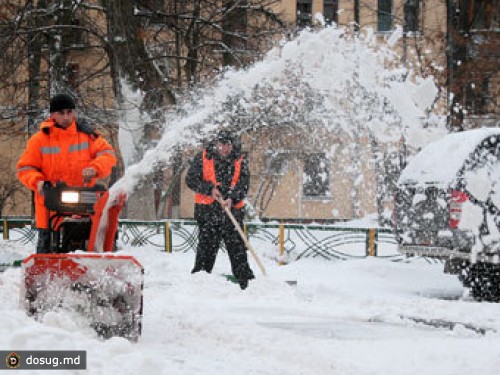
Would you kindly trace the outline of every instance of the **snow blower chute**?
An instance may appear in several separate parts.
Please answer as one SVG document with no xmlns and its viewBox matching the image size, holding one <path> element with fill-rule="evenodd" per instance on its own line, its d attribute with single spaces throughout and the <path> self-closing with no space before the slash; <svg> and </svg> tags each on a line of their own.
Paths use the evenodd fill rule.
<svg viewBox="0 0 500 375">
<path fill-rule="evenodd" d="M 131 256 L 113 254 L 119 214 L 127 198 L 122 193 L 107 209 L 107 228 L 105 233 L 100 233 L 103 253 L 95 253 L 98 234 L 99 223 L 110 196 L 105 188 L 99 186 L 91 187 L 69 187 L 60 183 L 53 186 L 47 183 L 44 189 L 45 205 L 50 210 L 49 225 L 51 254 L 34 254 L 25 259 L 22 265 L 24 273 L 24 289 L 22 297 L 27 313 L 37 318 L 54 309 L 64 309 L 83 316 L 100 336 L 107 338 L 121 336 L 136 342 L 141 332 L 142 310 L 143 268 L 139 262 Z M 87 250 L 84 252 L 70 253 L 78 250 Z"/>
</svg>

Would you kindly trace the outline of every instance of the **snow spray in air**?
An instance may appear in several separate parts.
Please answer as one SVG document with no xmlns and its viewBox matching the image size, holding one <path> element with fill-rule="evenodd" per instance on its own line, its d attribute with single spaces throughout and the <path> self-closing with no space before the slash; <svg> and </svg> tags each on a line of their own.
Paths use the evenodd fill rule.
<svg viewBox="0 0 500 375">
<path fill-rule="evenodd" d="M 361 130 L 381 141 L 392 141 L 404 135 L 409 142 L 422 143 L 423 121 L 438 92 L 432 78 L 422 78 L 402 67 L 393 47 L 401 33 L 399 28 L 384 42 L 380 42 L 374 33 L 368 32 L 362 35 L 354 35 L 344 28 L 327 27 L 318 31 L 304 30 L 294 39 L 270 51 L 263 60 L 246 69 L 229 71 L 222 75 L 216 84 L 199 92 L 191 102 L 181 105 L 180 110 L 168 118 L 161 138 L 154 148 L 147 151 L 139 162 L 127 168 L 124 175 L 110 190 L 111 199 L 119 190 L 131 194 L 142 178 L 152 172 L 158 163 L 170 160 L 176 147 L 180 145 L 196 147 L 215 129 L 228 123 L 237 124 L 241 133 L 260 127 L 281 126 L 288 123 L 304 124 L 312 135 L 321 129 L 342 132 L 355 138 Z"/>
</svg>

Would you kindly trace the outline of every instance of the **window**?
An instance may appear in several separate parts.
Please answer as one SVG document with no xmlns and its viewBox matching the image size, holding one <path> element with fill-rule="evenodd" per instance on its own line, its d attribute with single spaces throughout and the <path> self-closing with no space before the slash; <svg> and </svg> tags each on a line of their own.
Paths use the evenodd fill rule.
<svg viewBox="0 0 500 375">
<path fill-rule="evenodd" d="M 338 23 L 338 0 L 324 0 L 323 13 L 325 21 L 327 24 L 331 24 L 333 22 Z"/>
<path fill-rule="evenodd" d="M 78 63 L 68 63 L 66 69 L 67 72 L 66 79 L 68 85 L 72 90 L 77 91 L 78 89 L 80 72 L 80 68 Z"/>
<path fill-rule="evenodd" d="M 298 0 L 297 3 L 297 9 L 296 20 L 297 26 L 302 27 L 310 26 L 312 21 L 312 0 Z"/>
<path fill-rule="evenodd" d="M 484 115 L 490 111 L 491 101 L 491 95 L 489 94 L 491 91 L 491 80 L 489 77 L 485 77 L 477 83 L 469 82 L 465 87 L 466 106 L 471 114 L 480 115 Z"/>
<path fill-rule="evenodd" d="M 306 197 L 331 197 L 330 187 L 329 162 L 324 153 L 307 154 L 304 159 L 303 180 L 303 190 L 302 195 Z"/>
<path fill-rule="evenodd" d="M 497 28 L 500 14 L 500 7 L 497 2 L 497 0 L 478 0 L 469 2 L 469 21 L 470 29 L 481 30 L 491 30 Z"/>
<path fill-rule="evenodd" d="M 139 21 L 142 27 L 147 28 L 153 28 L 160 27 L 164 26 L 165 22 L 165 16 L 162 14 L 168 13 L 169 11 L 173 12 L 173 10 L 167 7 L 171 4 L 167 4 L 164 0 L 134 0 L 134 15 L 139 17 Z M 182 1 L 181 4 L 174 4 L 180 7 L 182 6 Z"/>
<path fill-rule="evenodd" d="M 420 4 L 420 0 L 404 0 L 404 32 L 415 32 L 419 31 L 419 20 Z"/>
<path fill-rule="evenodd" d="M 88 37 L 86 32 L 82 28 L 82 22 L 77 18 L 73 18 L 71 21 L 72 28 L 67 31 L 65 35 L 68 45 L 74 48 L 83 47 L 88 45 Z"/>
<path fill-rule="evenodd" d="M 381 32 L 390 31 L 392 27 L 392 0 L 378 0 L 378 13 L 377 11 L 378 19 L 378 31 Z"/>
<path fill-rule="evenodd" d="M 163 0 L 138 0 L 134 1 L 136 7 L 144 8 L 150 11 L 164 11 L 165 7 L 165 1 Z"/>
</svg>

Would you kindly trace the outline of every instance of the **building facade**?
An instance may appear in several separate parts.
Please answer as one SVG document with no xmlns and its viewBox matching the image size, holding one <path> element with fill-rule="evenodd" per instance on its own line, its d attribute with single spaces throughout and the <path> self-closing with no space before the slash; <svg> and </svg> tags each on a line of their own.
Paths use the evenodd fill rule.
<svg viewBox="0 0 500 375">
<path fill-rule="evenodd" d="M 479 126 L 498 126 L 499 70 L 499 3 L 492 0 L 282 0 L 272 4 L 273 10 L 286 25 L 289 33 L 293 34 L 300 28 L 333 23 L 364 34 L 370 28 L 378 39 L 388 39 L 398 25 L 402 30 L 402 37 L 395 48 L 403 64 L 416 69 L 422 74 L 435 76 L 444 90 L 441 94 L 441 102 L 435 105 L 436 110 L 450 113 L 448 126 L 463 129 Z M 330 157 L 325 151 L 335 145 L 350 142 L 337 133 L 325 136 L 325 144 L 320 147 L 300 143 L 304 137 L 285 138 L 264 129 L 243 136 L 243 144 L 249 158 L 253 176 L 249 199 L 259 217 L 271 219 L 312 220 L 346 220 L 372 213 L 381 214 L 392 206 L 390 188 L 380 195 L 380 187 L 395 182 L 385 175 L 395 176 L 404 165 L 407 151 L 403 142 L 385 146 L 375 145 L 368 135 L 361 135 L 357 152 L 361 155 L 356 174 L 364 176 L 363 186 L 357 183 L 357 176 L 338 166 L 350 165 L 354 157 L 349 148 Z M 108 52 L 120 47 L 121 40 L 117 37 L 114 44 L 106 44 L 100 32 L 109 28 L 97 6 L 82 10 L 71 22 L 74 31 L 69 35 L 69 48 L 64 54 L 67 70 L 64 78 L 84 99 L 80 106 L 94 118 L 118 151 L 116 97 L 118 91 L 113 77 L 116 67 Z M 15 162 L 46 107 L 54 76 L 50 66 L 58 57 L 57 43 L 43 45 L 38 55 L 27 47 L 26 54 L 39 57 L 39 69 L 47 77 L 38 81 L 38 87 L 16 91 L 19 85 L 14 77 L 29 78 L 32 73 L 30 65 L 19 66 L 11 76 L 12 84 L 0 89 L 0 103 L 2 110 L 0 133 L 0 145 L 14 172 Z M 151 189 L 141 197 L 147 200 L 158 218 L 167 217 L 191 218 L 193 213 L 192 193 L 184 184 L 185 165 L 195 150 L 186 150 L 174 169 L 168 167 L 160 177 L 151 179 L 159 189 Z M 21 191 L 15 194 L 16 203 L 4 207 L 3 215 L 27 215 L 32 209 L 27 194 Z M 169 71 L 172 76 L 186 77 L 188 71 L 167 63 L 155 67 L 157 72 Z M 159 34 L 160 27 L 153 23 L 140 32 L 148 39 Z M 0 63 L 7 66 L 15 64 L 13 48 Z M 16 13 L 9 14 L 9 5 L 0 10 L 0 20 L 11 19 Z M 147 217 L 139 209 L 146 204 L 141 201 L 133 218 Z M 91 30 L 84 29 L 85 21 L 90 19 L 98 26 Z M 39 92 L 38 97 L 33 100 L 33 92 Z M 168 44 L 174 52 L 175 42 Z M 382 160 L 393 160 L 388 166 Z M 44 32 L 47 25 L 39 25 Z M 478 67 L 475 72 L 470 66 Z"/>
</svg>

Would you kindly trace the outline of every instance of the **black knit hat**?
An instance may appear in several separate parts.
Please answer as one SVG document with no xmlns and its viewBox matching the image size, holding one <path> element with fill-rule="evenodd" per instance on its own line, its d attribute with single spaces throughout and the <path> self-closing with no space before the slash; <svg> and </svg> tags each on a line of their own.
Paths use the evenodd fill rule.
<svg viewBox="0 0 500 375">
<path fill-rule="evenodd" d="M 50 101 L 50 107 L 49 111 L 50 113 L 60 111 L 66 109 L 73 109 L 75 108 L 75 104 L 73 99 L 70 95 L 62 93 L 58 94 L 56 94 Z"/>
<path fill-rule="evenodd" d="M 236 135 L 232 132 L 228 130 L 222 130 L 217 134 L 216 138 L 216 142 L 218 143 L 227 144 L 232 144 L 233 146 L 237 143 L 237 139 Z"/>
</svg>

